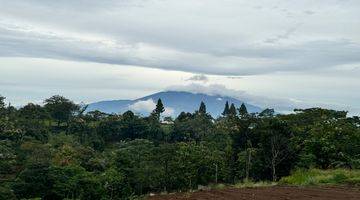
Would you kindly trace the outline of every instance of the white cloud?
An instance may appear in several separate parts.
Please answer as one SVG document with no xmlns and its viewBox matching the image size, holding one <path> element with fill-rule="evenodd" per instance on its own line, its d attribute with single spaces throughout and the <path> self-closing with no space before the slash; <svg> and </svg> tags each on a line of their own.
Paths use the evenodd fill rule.
<svg viewBox="0 0 360 200">
<path fill-rule="evenodd" d="M 156 107 L 156 103 L 152 100 L 154 99 L 147 99 L 149 100 L 142 101 L 138 101 L 133 104 L 129 106 L 129 109 L 135 112 L 145 112 L 149 113 L 153 111 Z"/>
<path fill-rule="evenodd" d="M 185 80 L 190 81 L 201 82 L 205 82 L 205 83 L 209 81 L 209 78 L 206 76 L 202 74 L 198 75 L 194 75 L 187 79 Z"/>
<path fill-rule="evenodd" d="M 175 110 L 173 108 L 169 107 L 165 107 L 165 110 L 163 114 L 161 115 L 166 116 L 172 116 L 174 114 Z"/>
<path fill-rule="evenodd" d="M 152 99 L 148 99 L 143 101 L 138 101 L 133 104 L 131 104 L 128 108 L 136 113 L 140 113 L 144 112 L 146 113 L 150 113 L 156 108 L 156 104 L 154 100 Z M 173 108 L 169 107 L 164 107 L 165 111 L 162 114 L 162 116 L 171 116 L 173 115 L 175 111 Z"/>
</svg>

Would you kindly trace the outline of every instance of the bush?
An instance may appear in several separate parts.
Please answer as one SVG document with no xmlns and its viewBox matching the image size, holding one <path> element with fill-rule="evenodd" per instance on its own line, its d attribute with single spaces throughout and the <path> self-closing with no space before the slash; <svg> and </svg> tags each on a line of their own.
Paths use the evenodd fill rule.
<svg viewBox="0 0 360 200">
<path fill-rule="evenodd" d="M 302 170 L 301 169 L 293 172 L 291 176 L 285 177 L 280 180 L 280 184 L 291 185 L 303 186 L 320 185 L 334 185 L 343 184 L 356 186 L 360 186 L 360 170 L 337 169 L 329 170 L 320 170 L 318 169 Z"/>
</svg>

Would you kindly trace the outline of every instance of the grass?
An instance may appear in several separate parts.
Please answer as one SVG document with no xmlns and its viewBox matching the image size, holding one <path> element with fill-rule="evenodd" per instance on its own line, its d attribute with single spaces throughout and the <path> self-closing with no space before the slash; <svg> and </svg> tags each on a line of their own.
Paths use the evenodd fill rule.
<svg viewBox="0 0 360 200">
<path fill-rule="evenodd" d="M 329 170 L 312 169 L 308 170 L 301 169 L 294 171 L 291 175 L 287 177 L 283 177 L 279 182 L 269 182 L 263 181 L 259 182 L 247 181 L 245 180 L 234 185 L 226 184 L 218 183 L 220 184 L 211 184 L 206 186 L 202 189 L 188 191 L 183 193 L 187 198 L 193 192 L 203 190 L 207 190 L 218 189 L 220 190 L 228 188 L 248 188 L 265 187 L 269 187 L 279 185 L 304 186 L 332 186 L 341 185 L 360 186 L 360 170 L 337 169 Z"/>
<path fill-rule="evenodd" d="M 261 187 L 265 187 L 274 186 L 278 184 L 275 182 L 263 182 L 265 181 L 258 182 L 254 182 L 250 180 L 246 181 L 245 179 L 244 181 L 236 183 L 237 184 L 221 184 L 223 183 L 216 184 L 212 184 L 208 186 L 208 189 L 219 189 L 234 188 L 248 188 Z"/>
<path fill-rule="evenodd" d="M 274 186 L 278 184 L 275 182 L 265 182 L 263 181 L 259 182 L 247 181 L 243 181 L 245 182 L 238 183 L 233 186 L 236 188 L 248 188 L 261 187 L 265 187 Z"/>
<path fill-rule="evenodd" d="M 329 170 L 312 169 L 308 170 L 298 170 L 294 172 L 290 176 L 282 178 L 278 183 L 285 185 L 308 186 L 331 185 L 345 185 L 360 186 L 360 170 L 337 169 Z"/>
<path fill-rule="evenodd" d="M 210 186 L 211 189 L 224 189 L 228 187 L 228 185 L 220 183 L 219 184 L 211 185 Z"/>
</svg>

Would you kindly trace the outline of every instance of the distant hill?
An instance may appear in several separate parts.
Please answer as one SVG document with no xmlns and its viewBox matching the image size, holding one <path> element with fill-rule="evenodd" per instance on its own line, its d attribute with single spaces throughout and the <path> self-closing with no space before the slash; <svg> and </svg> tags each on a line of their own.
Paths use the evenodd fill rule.
<svg viewBox="0 0 360 200">
<path fill-rule="evenodd" d="M 240 100 L 231 97 L 227 97 L 218 95 L 213 96 L 205 94 L 197 94 L 188 92 L 170 91 L 166 91 L 157 93 L 137 99 L 133 100 L 120 100 L 102 101 L 94 103 L 89 104 L 87 110 L 88 111 L 98 110 L 107 113 L 122 113 L 128 110 L 132 110 L 136 113 L 143 115 L 148 115 L 151 110 L 158 99 L 161 98 L 163 103 L 167 110 L 167 114 L 174 117 L 178 115 L 181 111 L 189 112 L 193 112 L 198 109 L 201 101 L 205 103 L 207 107 L 207 111 L 214 117 L 218 116 L 223 112 L 224 106 L 227 100 L 229 104 L 234 103 L 236 107 L 239 107 L 243 102 Z M 249 112 L 260 112 L 262 109 L 259 107 L 249 104 L 245 103 L 246 106 Z"/>
</svg>

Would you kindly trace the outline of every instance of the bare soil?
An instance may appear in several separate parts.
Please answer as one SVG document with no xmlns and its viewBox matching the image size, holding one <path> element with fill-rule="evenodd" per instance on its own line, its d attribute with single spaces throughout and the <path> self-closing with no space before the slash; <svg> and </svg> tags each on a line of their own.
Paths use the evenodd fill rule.
<svg viewBox="0 0 360 200">
<path fill-rule="evenodd" d="M 199 191 L 191 193 L 180 193 L 165 195 L 157 195 L 147 198 L 153 200 L 181 200 L 185 199 L 196 200 L 344 200 L 360 200 L 360 188 L 332 187 L 295 187 L 275 186 L 273 187 L 243 188 L 232 188 L 213 190 L 203 191 Z"/>
</svg>

